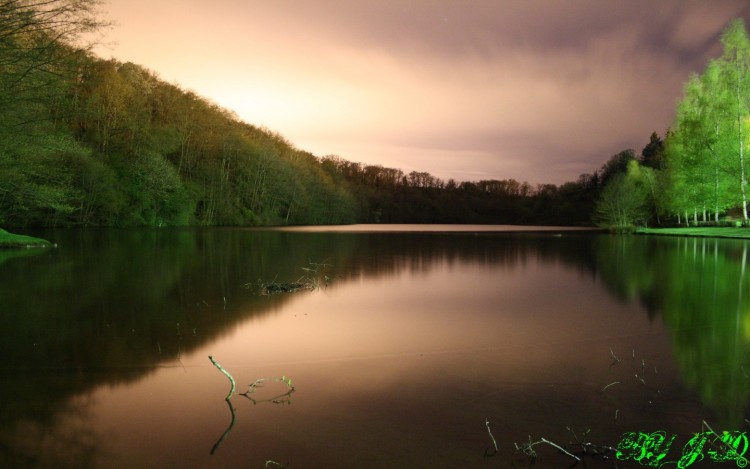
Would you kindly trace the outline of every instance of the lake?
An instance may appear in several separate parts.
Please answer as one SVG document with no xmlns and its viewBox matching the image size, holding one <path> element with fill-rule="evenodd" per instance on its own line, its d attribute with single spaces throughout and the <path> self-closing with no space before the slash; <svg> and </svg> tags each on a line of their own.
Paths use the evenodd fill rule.
<svg viewBox="0 0 750 469">
<path fill-rule="evenodd" d="M 0 467 L 192 467 L 389 468 L 528 467 L 536 454 L 536 467 L 567 467 L 576 461 L 545 441 L 519 452 L 516 447 L 545 439 L 584 459 L 587 467 L 613 467 L 614 451 L 625 435 L 663 431 L 672 446 L 662 446 L 665 461 L 679 461 L 689 441 L 708 424 L 715 431 L 745 432 L 750 384 L 750 278 L 747 241 L 669 237 L 621 236 L 553 228 L 533 232 L 509 227 L 358 226 L 279 229 L 68 230 L 40 232 L 59 247 L 34 255 L 0 252 L 0 352 Z M 269 294 L 279 284 L 311 286 L 294 292 Z M 209 356 L 234 377 L 237 389 L 229 401 L 230 380 L 209 360 Z M 705 444 L 703 463 L 722 455 Z M 637 466 L 633 450 L 618 467 Z M 240 395 L 261 378 L 250 394 Z"/>
</svg>

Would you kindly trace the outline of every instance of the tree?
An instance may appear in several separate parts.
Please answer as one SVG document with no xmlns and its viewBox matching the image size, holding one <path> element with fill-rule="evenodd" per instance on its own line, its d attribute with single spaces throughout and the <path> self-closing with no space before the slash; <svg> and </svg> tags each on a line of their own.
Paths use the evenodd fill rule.
<svg viewBox="0 0 750 469">
<path fill-rule="evenodd" d="M 656 169 L 661 169 L 663 164 L 664 148 L 664 143 L 657 133 L 653 132 L 650 137 L 649 143 L 642 149 L 641 153 L 643 165 L 649 167 Z"/>
<path fill-rule="evenodd" d="M 628 163 L 626 173 L 618 173 L 611 177 L 609 181 L 603 189 L 595 208 L 595 222 L 600 226 L 615 229 L 628 229 L 637 225 L 645 224 L 649 218 L 651 213 L 649 209 L 649 192 L 650 168 L 642 168 L 634 159 Z"/>
<path fill-rule="evenodd" d="M 702 74 L 692 76 L 685 86 L 683 99 L 679 104 L 673 130 L 667 137 L 665 175 L 659 179 L 668 183 L 663 191 L 665 205 L 680 218 L 683 214 L 687 222 L 690 215 L 697 224 L 700 212 L 705 223 L 710 211 L 715 222 L 719 221 L 720 214 L 733 207 L 740 207 L 744 222 L 748 224 L 747 161 L 745 146 L 750 122 L 750 43 L 742 20 L 734 20 L 721 35 L 724 51 L 721 58 L 710 62 Z"/>
<path fill-rule="evenodd" d="M 696 223 L 701 211 L 705 222 L 708 209 L 713 212 L 714 221 L 718 222 L 720 213 L 737 203 L 737 198 L 732 196 L 731 189 L 735 180 L 733 173 L 727 171 L 732 159 L 732 155 L 727 144 L 731 123 L 728 119 L 729 96 L 719 80 L 720 68 L 718 62 L 712 61 L 702 76 L 693 75 L 685 86 L 685 96 L 678 107 L 674 133 L 669 134 L 668 157 L 668 171 L 675 185 L 670 192 L 672 199 L 671 204 L 677 213 L 692 214 Z"/>
<path fill-rule="evenodd" d="M 0 122 L 6 131 L 23 124 L 45 118 L 44 110 L 49 107 L 65 93 L 64 84 L 77 76 L 76 58 L 81 37 L 106 25 L 96 17 L 99 0 L 0 0 Z"/>
<path fill-rule="evenodd" d="M 629 162 L 637 159 L 632 149 L 628 149 L 620 152 L 613 156 L 603 165 L 598 174 L 600 184 L 606 185 L 611 178 L 618 174 L 621 174 L 626 172 Z"/>
<path fill-rule="evenodd" d="M 748 38 L 744 23 L 741 19 L 735 19 L 723 33 L 721 40 L 724 46 L 724 52 L 720 62 L 722 78 L 725 86 L 732 98 L 730 102 L 729 112 L 732 117 L 732 126 L 733 134 L 732 143 L 737 173 L 740 185 L 741 205 L 744 223 L 748 224 L 748 214 L 747 173 L 745 149 L 748 121 L 750 117 L 750 42 Z"/>
</svg>

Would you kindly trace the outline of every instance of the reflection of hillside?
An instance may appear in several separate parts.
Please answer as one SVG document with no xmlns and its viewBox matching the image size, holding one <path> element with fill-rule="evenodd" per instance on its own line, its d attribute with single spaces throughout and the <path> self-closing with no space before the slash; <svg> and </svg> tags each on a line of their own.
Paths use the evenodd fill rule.
<svg viewBox="0 0 750 469">
<path fill-rule="evenodd" d="M 261 280 L 294 281 L 304 273 L 299 268 L 311 262 L 327 262 L 337 284 L 358 277 L 393 276 L 403 271 L 426 272 L 438 263 L 455 262 L 514 266 L 531 261 L 556 262 L 579 266 L 582 271 L 593 272 L 593 258 L 590 254 L 590 235 L 572 234 L 563 236 L 503 234 L 301 233 L 275 231 L 218 229 L 203 230 L 68 231 L 45 234 L 61 247 L 44 255 L 5 263 L 0 271 L 0 327 L 7 332 L 0 346 L 4 360 L 0 366 L 0 411 L 2 418 L 0 446 L 18 421 L 51 427 L 71 396 L 82 394 L 99 385 L 135 380 L 218 337 L 249 317 L 271 313 L 295 295 L 258 296 L 243 286 Z"/>
<path fill-rule="evenodd" d="M 0 250 L 0 265 L 9 260 L 14 258 L 25 257 L 33 256 L 46 253 L 53 248 L 18 248 L 10 249 L 4 248 Z"/>
<path fill-rule="evenodd" d="M 559 237 L 547 234 L 489 233 L 421 233 L 417 234 L 387 233 L 353 234 L 349 233 L 328 233 L 333 244 L 356 239 L 356 246 L 352 249 L 353 257 L 332 262 L 336 267 L 345 266 L 345 275 L 389 276 L 395 275 L 404 270 L 415 272 L 427 272 L 437 263 L 473 263 L 490 266 L 505 266 L 510 269 L 537 260 L 544 263 L 562 263 L 593 275 L 595 268 L 595 261 L 591 248 L 591 234 L 570 233 Z"/>
<path fill-rule="evenodd" d="M 717 412 L 726 428 L 733 428 L 741 423 L 748 396 L 748 380 L 743 369 L 749 347 L 750 291 L 746 269 L 748 244 L 740 240 L 657 237 L 620 237 L 600 237 L 596 251 L 601 277 L 615 294 L 624 299 L 642 301 L 651 315 L 660 314 L 672 332 L 674 352 L 685 382 L 699 393 L 703 401 Z"/>
</svg>

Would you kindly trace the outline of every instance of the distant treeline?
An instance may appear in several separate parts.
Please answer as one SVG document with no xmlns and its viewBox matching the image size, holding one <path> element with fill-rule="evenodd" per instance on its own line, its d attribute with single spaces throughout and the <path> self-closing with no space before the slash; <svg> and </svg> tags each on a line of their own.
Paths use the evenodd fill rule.
<svg viewBox="0 0 750 469">
<path fill-rule="evenodd" d="M 155 74 L 136 64 L 100 59 L 74 45 L 80 36 L 102 26 L 95 13 L 96 0 L 0 0 L 0 226 L 87 226 L 262 225 L 369 223 L 473 223 L 590 225 L 595 202 L 612 169 L 605 165 L 601 170 L 565 184 L 535 186 L 509 179 L 472 182 L 443 181 L 423 172 L 404 173 L 397 169 L 353 163 L 334 156 L 320 158 L 298 149 L 276 133 L 242 122 L 237 116 L 192 92 L 159 79 Z"/>
<path fill-rule="evenodd" d="M 358 210 L 358 221 L 366 223 L 478 223 L 573 225 L 590 225 L 593 205 L 599 191 L 599 177 L 595 175 L 582 175 L 577 182 L 571 182 L 558 186 L 550 184 L 534 186 L 511 179 L 470 182 L 444 181 L 425 172 L 413 172 L 406 174 L 396 169 L 350 162 L 338 157 L 329 156 L 322 159 L 321 165 L 341 185 L 346 186 L 356 199 Z"/>
</svg>

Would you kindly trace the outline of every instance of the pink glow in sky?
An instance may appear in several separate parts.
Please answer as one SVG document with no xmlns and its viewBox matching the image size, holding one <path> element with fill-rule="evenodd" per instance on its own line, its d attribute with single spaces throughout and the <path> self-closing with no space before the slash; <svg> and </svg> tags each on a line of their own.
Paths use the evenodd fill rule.
<svg viewBox="0 0 750 469">
<path fill-rule="evenodd" d="M 692 72 L 701 72 L 710 58 L 720 55 L 719 34 L 731 19 L 741 17 L 750 24 L 750 3 L 745 0 L 699 1 L 675 0 L 265 0 L 108 0 L 103 7 L 104 17 L 116 22 L 96 51 L 99 56 L 137 63 L 235 112 L 242 120 L 281 133 L 298 148 L 320 156 L 334 154 L 353 161 L 427 172 L 444 179 L 471 180 L 512 178 L 537 183 L 561 183 L 595 170 L 612 155 L 628 147 L 640 152 L 653 130 L 662 135 L 671 123 L 685 81 Z"/>
</svg>

